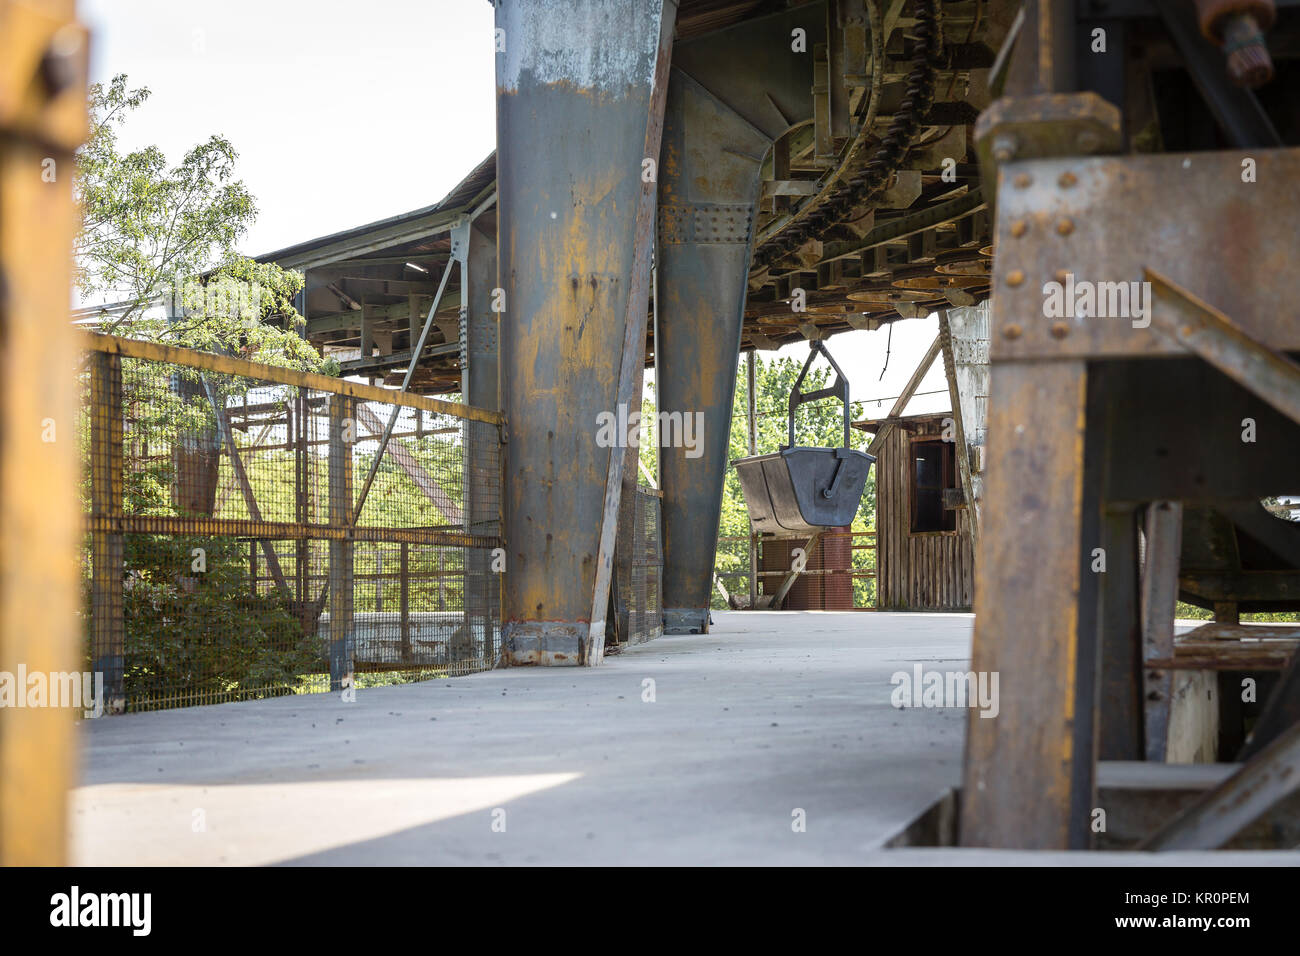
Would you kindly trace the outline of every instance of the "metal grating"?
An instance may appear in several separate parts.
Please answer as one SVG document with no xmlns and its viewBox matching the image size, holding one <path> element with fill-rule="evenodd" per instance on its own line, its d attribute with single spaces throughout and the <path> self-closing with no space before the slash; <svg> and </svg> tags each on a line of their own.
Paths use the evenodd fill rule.
<svg viewBox="0 0 1300 956">
<path fill-rule="evenodd" d="M 492 666 L 499 649 L 500 433 L 495 413 L 240 360 L 95 336 L 84 374 L 82 449 L 86 467 L 83 495 L 88 532 L 84 554 L 85 622 L 90 671 L 103 673 L 107 710 L 118 712 L 338 689 L 463 673 Z"/>
<path fill-rule="evenodd" d="M 631 501 L 622 510 L 616 547 L 616 576 L 617 643 L 642 643 L 658 637 L 663 633 L 662 586 L 661 491 L 644 486 L 637 486 Z"/>
</svg>

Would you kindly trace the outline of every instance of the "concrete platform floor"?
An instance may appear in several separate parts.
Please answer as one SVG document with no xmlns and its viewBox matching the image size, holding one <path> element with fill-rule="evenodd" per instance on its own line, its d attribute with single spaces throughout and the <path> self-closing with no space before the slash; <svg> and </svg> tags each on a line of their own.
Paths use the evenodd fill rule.
<svg viewBox="0 0 1300 956">
<path fill-rule="evenodd" d="M 355 704 L 333 695 L 312 695 L 140 714 L 85 722 L 83 776 L 74 804 L 75 859 L 86 864 L 253 864 L 292 861 L 328 864 L 553 863 L 852 863 L 885 840 L 959 779 L 965 711 L 892 708 L 890 676 L 919 662 L 940 669 L 966 668 L 972 620 L 968 614 L 717 613 L 709 635 L 666 637 L 610 658 L 598 668 L 516 668 L 439 681 L 358 691 Z M 794 810 L 806 811 L 806 833 L 791 830 Z M 654 681 L 654 703 L 643 702 L 643 681 Z"/>
<path fill-rule="evenodd" d="M 132 715 L 84 722 L 82 779 L 73 801 L 74 860 L 91 865 L 180 864 L 661 864 L 1060 863 L 1065 855 L 939 850 L 880 850 L 881 845 L 959 779 L 966 711 L 891 707 L 891 675 L 920 661 L 927 669 L 966 670 L 972 625 L 970 614 L 715 613 L 715 631 L 705 636 L 667 637 L 608 659 L 596 669 L 517 668 L 440 681 L 359 691 L 355 704 L 325 694 Z M 1297 862 L 1294 854 L 1216 854 L 1214 862 Z M 1071 862 L 1110 863 L 1152 859 L 1146 854 L 1073 854 Z M 799 809 L 807 819 L 804 833 L 791 827 Z M 1207 862 L 1199 853 L 1165 862 Z M 654 702 L 642 700 L 652 680 Z"/>
</svg>

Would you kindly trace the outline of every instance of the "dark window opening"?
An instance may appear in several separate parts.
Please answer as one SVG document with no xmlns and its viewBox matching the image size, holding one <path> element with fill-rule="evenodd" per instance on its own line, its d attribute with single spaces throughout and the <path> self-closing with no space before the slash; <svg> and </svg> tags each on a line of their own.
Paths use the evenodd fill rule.
<svg viewBox="0 0 1300 956">
<path fill-rule="evenodd" d="M 911 479 L 911 532 L 916 533 L 951 531 L 956 529 L 956 511 L 944 508 L 944 490 L 956 488 L 955 443 L 937 440 L 916 442 L 911 445 L 912 456 Z"/>
</svg>

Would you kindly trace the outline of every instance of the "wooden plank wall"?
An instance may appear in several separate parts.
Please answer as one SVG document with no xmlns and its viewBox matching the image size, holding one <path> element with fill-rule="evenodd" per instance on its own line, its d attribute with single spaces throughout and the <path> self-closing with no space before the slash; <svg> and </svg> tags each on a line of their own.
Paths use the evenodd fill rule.
<svg viewBox="0 0 1300 956">
<path fill-rule="evenodd" d="M 911 443 L 914 437 L 939 437 L 942 430 L 941 421 L 932 422 L 908 423 L 891 431 L 880 451 L 876 472 L 879 606 L 883 609 L 936 610 L 969 610 L 973 603 L 974 562 L 968 517 L 964 511 L 958 511 L 956 532 L 910 534 L 910 493 Z"/>
</svg>

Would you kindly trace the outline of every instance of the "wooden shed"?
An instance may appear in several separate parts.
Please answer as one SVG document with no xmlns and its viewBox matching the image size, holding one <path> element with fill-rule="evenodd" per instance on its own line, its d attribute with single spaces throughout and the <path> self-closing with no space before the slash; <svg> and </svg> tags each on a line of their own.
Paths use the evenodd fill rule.
<svg viewBox="0 0 1300 956">
<path fill-rule="evenodd" d="M 939 312 L 939 334 L 886 418 L 855 423 L 855 427 L 876 434 L 869 451 L 876 456 L 877 607 L 895 610 L 969 610 L 973 606 L 975 541 L 978 534 L 987 397 L 989 312 L 987 302 L 975 306 L 947 309 Z M 911 416 L 902 414 L 932 363 L 942 358 L 952 410 Z"/>
<path fill-rule="evenodd" d="M 952 437 L 952 412 L 906 417 L 895 421 L 876 451 L 877 604 L 880 609 L 969 610 L 973 602 L 974 560 L 970 515 L 962 499 L 956 452 L 957 444 Z M 861 422 L 860 426 L 872 431 L 877 422 Z"/>
</svg>

